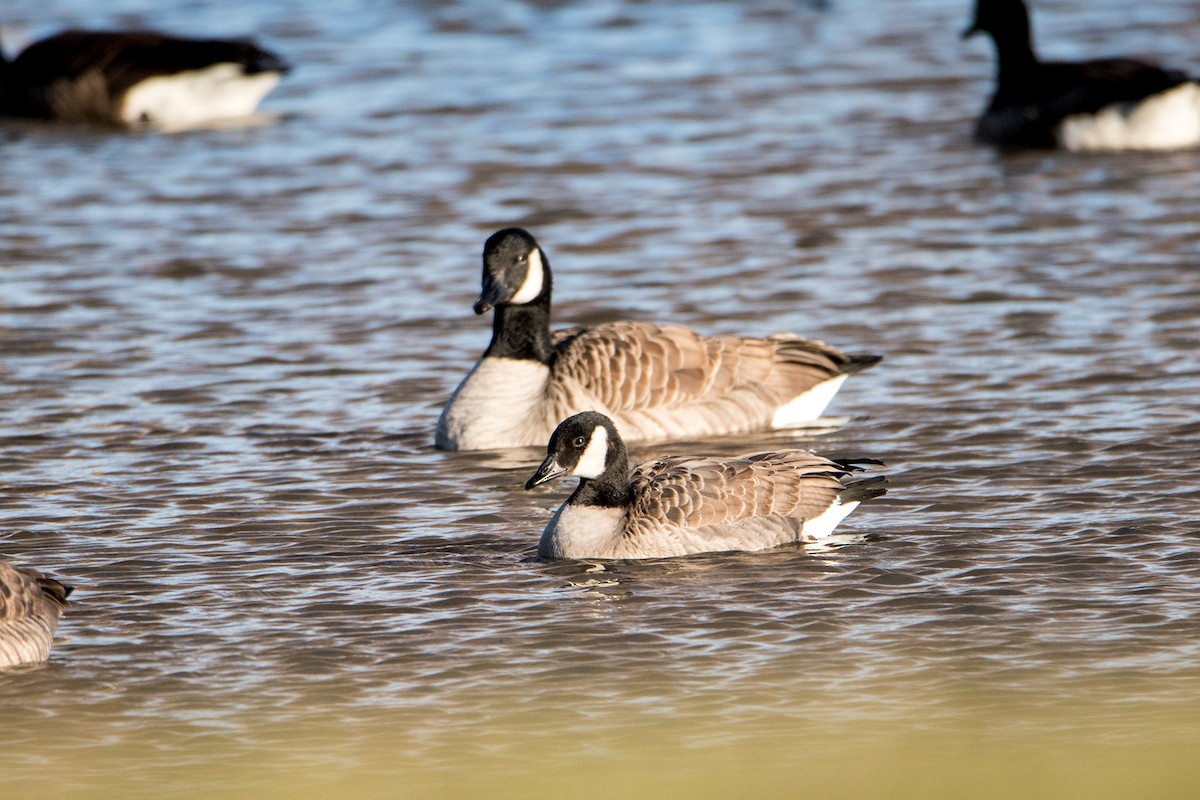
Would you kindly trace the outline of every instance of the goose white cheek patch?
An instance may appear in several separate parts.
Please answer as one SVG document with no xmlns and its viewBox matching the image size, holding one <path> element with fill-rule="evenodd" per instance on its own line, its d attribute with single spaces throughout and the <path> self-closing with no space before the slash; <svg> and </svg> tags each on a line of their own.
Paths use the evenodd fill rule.
<svg viewBox="0 0 1200 800">
<path fill-rule="evenodd" d="M 605 471 L 607 456 L 607 430 L 602 426 L 597 426 L 593 431 L 588 444 L 574 470 L 571 474 L 578 477 L 593 479 L 598 477 Z"/>
<path fill-rule="evenodd" d="M 535 248 L 527 255 L 527 270 L 525 279 L 518 291 L 514 294 L 509 302 L 515 304 L 524 304 L 532 301 L 541 293 L 544 281 L 544 271 L 539 248 Z"/>
</svg>

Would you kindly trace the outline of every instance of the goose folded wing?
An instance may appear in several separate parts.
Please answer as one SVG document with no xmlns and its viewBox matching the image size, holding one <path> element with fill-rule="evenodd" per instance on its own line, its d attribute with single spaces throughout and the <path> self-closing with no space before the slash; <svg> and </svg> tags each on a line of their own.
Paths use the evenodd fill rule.
<svg viewBox="0 0 1200 800">
<path fill-rule="evenodd" d="M 1078 64 L 1047 64 L 1047 74 L 1051 79 L 1044 85 L 1051 90 L 1057 83 L 1061 88 L 1051 106 L 1051 117 L 1059 119 L 1076 114 L 1093 114 L 1112 104 L 1135 103 L 1148 97 L 1171 89 L 1187 81 L 1189 77 L 1181 71 L 1165 69 L 1154 63 L 1137 59 L 1115 58 L 1094 60 Z"/>
<path fill-rule="evenodd" d="M 641 465 L 634 469 L 632 479 L 634 494 L 631 522 L 632 527 L 664 525 L 686 528 L 699 528 L 730 523 L 753 517 L 778 516 L 804 520 L 819 516 L 833 503 L 844 488 L 840 478 L 849 472 L 846 466 L 807 451 L 766 453 L 721 461 L 698 458 L 669 458 Z"/>
<path fill-rule="evenodd" d="M 848 358 L 830 346 L 796 337 L 778 336 L 762 339 L 739 337 L 706 337 L 682 326 L 662 326 L 640 322 L 616 322 L 565 336 L 557 346 L 555 371 L 566 380 L 583 387 L 612 412 L 660 408 L 675 408 L 707 403 L 719 403 L 734 395 L 740 404 L 761 406 L 757 413 L 768 414 L 776 405 L 841 372 Z"/>
</svg>

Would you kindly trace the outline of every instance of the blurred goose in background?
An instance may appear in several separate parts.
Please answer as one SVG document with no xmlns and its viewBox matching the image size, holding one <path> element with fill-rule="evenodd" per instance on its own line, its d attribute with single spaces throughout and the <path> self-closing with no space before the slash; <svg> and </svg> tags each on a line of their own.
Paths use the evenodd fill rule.
<svg viewBox="0 0 1200 800">
<path fill-rule="evenodd" d="M 10 62 L 0 53 L 0 115 L 72 122 L 84 122 L 181 130 L 249 116 L 290 67 L 282 59 L 247 40 L 189 39 L 148 31 L 115 32 L 70 30 L 33 43 Z"/>
<path fill-rule="evenodd" d="M 667 457 L 630 468 L 626 448 L 613 422 L 602 414 L 586 411 L 561 422 L 549 440 L 546 458 L 526 484 L 527 490 L 558 477 L 579 477 L 578 487 L 554 515 L 541 536 L 538 555 L 547 559 L 631 559 L 672 557 L 712 551 L 754 551 L 790 543 L 813 542 L 829 536 L 839 522 L 862 502 L 886 493 L 886 476 L 846 480 L 864 464 L 880 464 L 872 459 L 836 460 L 805 451 L 767 452 L 730 459 L 695 457 Z"/>
<path fill-rule="evenodd" d="M 1200 86 L 1183 71 L 1163 69 L 1155 63 L 1129 58 L 1115 58 L 1078 62 L 1041 62 L 1034 51 L 1027 8 L 1023 0 L 977 0 L 972 25 L 963 33 L 964 39 L 976 33 L 987 33 L 994 42 L 997 58 L 996 90 L 975 128 L 976 139 L 990 144 L 1030 147 L 1052 147 L 1058 145 L 1077 151 L 1134 149 L 1170 149 L 1200 145 Z"/>
<path fill-rule="evenodd" d="M 33 569 L 0 562 L 0 668 L 43 661 L 49 657 L 54 633 L 63 610 L 69 605 L 67 598 L 74 589 Z"/>
<path fill-rule="evenodd" d="M 878 363 L 878 355 L 849 355 L 821 342 L 780 333 L 766 338 L 708 337 L 683 327 L 628 321 L 550 332 L 551 274 L 548 258 L 528 231 L 513 227 L 494 233 L 484 245 L 482 293 L 474 308 L 478 315 L 495 308 L 492 343 L 446 404 L 437 427 L 435 446 L 449 450 L 470 450 L 542 445 L 562 419 L 585 410 L 599 410 L 613 419 L 625 440 L 655 440 L 740 433 L 763 429 L 800 427 L 817 420 L 847 376 Z"/>
</svg>

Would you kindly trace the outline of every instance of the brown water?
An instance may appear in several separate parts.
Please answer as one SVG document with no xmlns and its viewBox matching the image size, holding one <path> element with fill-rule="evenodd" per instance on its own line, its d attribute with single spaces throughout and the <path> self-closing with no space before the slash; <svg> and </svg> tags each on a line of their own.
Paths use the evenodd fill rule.
<svg viewBox="0 0 1200 800">
<path fill-rule="evenodd" d="M 1195 462 L 1200 344 L 1200 154 L 998 155 L 967 138 L 991 82 L 986 43 L 959 41 L 969 2 L 491 4 L 243 3 L 234 11 L 117 0 L 100 16 L 81 0 L 52 0 L 5 22 L 8 48 L 72 22 L 258 34 L 299 66 L 265 105 L 275 124 L 167 137 L 7 124 L 0 132 L 0 554 L 50 571 L 79 588 L 49 665 L 0 674 L 2 796 L 459 796 L 789 796 L 1186 797 L 1200 793 L 1200 530 Z M 483 238 L 507 224 L 527 225 L 546 247 L 556 272 L 556 319 L 565 324 L 629 317 L 683 323 L 713 333 L 797 331 L 887 359 L 845 385 L 830 411 L 853 419 L 835 433 L 686 443 L 636 451 L 733 453 L 788 444 L 885 459 L 893 491 L 846 521 L 846 546 L 605 566 L 534 561 L 537 534 L 570 486 L 522 492 L 539 453 L 443 454 L 430 446 L 440 405 L 486 344 L 490 324 L 472 315 Z M 1196 71 L 1200 16 L 1186 0 L 1149 4 L 1038 2 L 1034 22 L 1048 56 L 1148 53 Z"/>
</svg>

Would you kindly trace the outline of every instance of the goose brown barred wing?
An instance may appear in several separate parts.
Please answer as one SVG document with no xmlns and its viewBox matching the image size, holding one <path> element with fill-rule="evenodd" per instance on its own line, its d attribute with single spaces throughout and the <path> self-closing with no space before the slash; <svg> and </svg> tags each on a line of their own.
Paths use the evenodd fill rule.
<svg viewBox="0 0 1200 800">
<path fill-rule="evenodd" d="M 662 326 L 641 322 L 616 322 L 564 336 L 558 343 L 553 368 L 555 376 L 548 400 L 564 416 L 581 408 L 595 407 L 622 418 L 622 433 L 631 439 L 653 434 L 659 425 L 669 428 L 674 421 L 684 432 L 713 433 L 750 430 L 767 426 L 777 408 L 820 383 L 849 370 L 853 359 L 824 343 L 783 335 L 761 338 L 704 336 L 682 326 Z M 654 418 L 654 412 L 668 410 L 696 417 L 671 420 Z"/>
<path fill-rule="evenodd" d="M 634 497 L 629 526 L 632 532 L 665 526 L 696 528 L 723 524 L 753 517 L 782 516 L 801 521 L 817 517 L 834 503 L 845 487 L 840 478 L 848 473 L 848 468 L 816 454 L 802 451 L 766 453 L 726 460 L 685 457 L 668 458 L 640 465 L 633 470 L 632 481 Z"/>
<path fill-rule="evenodd" d="M 49 655 L 59 617 L 68 604 L 67 598 L 72 589 L 34 569 L 0 563 L 0 667 L 44 661 Z"/>
</svg>

